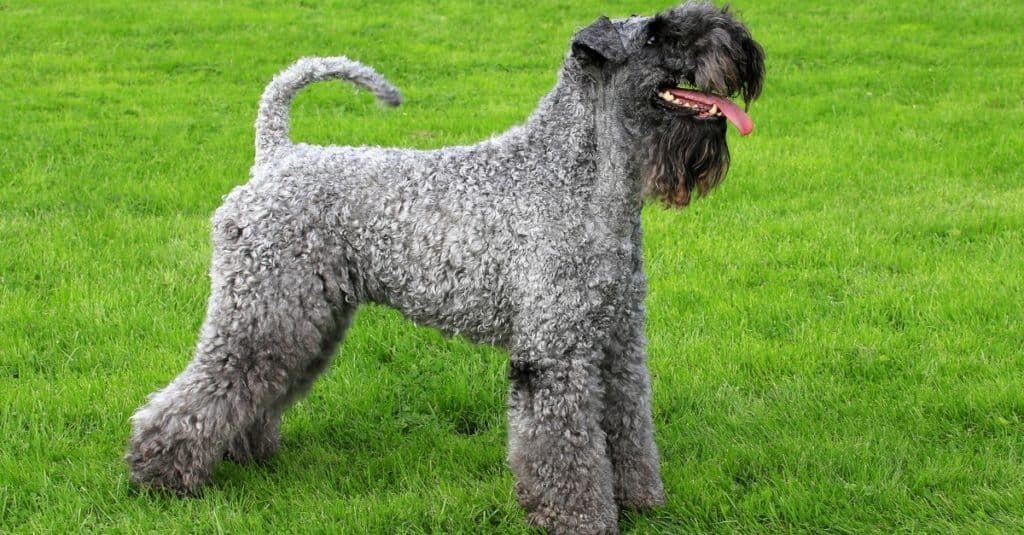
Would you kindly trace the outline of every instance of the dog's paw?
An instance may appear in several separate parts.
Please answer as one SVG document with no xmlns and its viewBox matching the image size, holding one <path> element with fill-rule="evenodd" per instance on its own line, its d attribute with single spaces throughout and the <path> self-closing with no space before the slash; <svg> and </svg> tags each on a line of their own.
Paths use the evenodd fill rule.
<svg viewBox="0 0 1024 535">
<path fill-rule="evenodd" d="M 655 508 L 664 505 L 666 498 L 664 488 L 655 464 L 654 467 L 638 467 L 632 470 L 626 470 L 619 473 L 617 478 L 615 496 L 616 502 L 622 509 L 642 510 Z"/>
<path fill-rule="evenodd" d="M 169 447 L 156 441 L 133 442 L 125 458 L 131 470 L 131 482 L 140 488 L 173 493 L 182 496 L 195 496 L 199 494 L 202 486 L 210 477 L 209 469 L 193 461 L 193 456 L 176 448 Z"/>
<path fill-rule="evenodd" d="M 568 498 L 556 504 L 547 504 L 538 496 L 520 483 L 516 484 L 516 493 L 518 502 L 527 512 L 527 520 L 531 524 L 544 529 L 551 535 L 571 534 L 592 535 L 610 535 L 618 533 L 618 511 L 614 504 L 596 505 L 593 500 L 575 500 Z"/>
<path fill-rule="evenodd" d="M 617 494 L 616 501 L 620 508 L 634 510 L 646 510 L 656 508 L 665 504 L 666 496 L 660 485 L 633 489 Z"/>
<path fill-rule="evenodd" d="M 246 432 L 241 434 L 233 439 L 225 453 L 225 459 L 241 464 L 258 464 L 266 462 L 276 453 L 280 445 L 280 435 L 275 431 L 266 433 L 258 432 Z"/>
<path fill-rule="evenodd" d="M 619 533 L 616 514 L 613 507 L 611 515 L 606 511 L 586 511 L 582 512 L 556 511 L 540 509 L 529 512 L 527 518 L 531 524 L 544 529 L 550 535 L 615 535 Z"/>
</svg>

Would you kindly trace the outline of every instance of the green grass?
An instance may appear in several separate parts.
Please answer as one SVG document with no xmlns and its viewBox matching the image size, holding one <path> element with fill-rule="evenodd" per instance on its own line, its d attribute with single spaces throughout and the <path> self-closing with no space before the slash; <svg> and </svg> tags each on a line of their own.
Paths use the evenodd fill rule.
<svg viewBox="0 0 1024 535">
<path fill-rule="evenodd" d="M 415 327 L 384 308 L 363 309 L 331 372 L 285 417 L 283 450 L 265 469 L 222 465 L 203 499 L 182 500 L 132 492 L 122 458 L 131 411 L 181 370 L 189 358 L 207 295 L 208 218 L 224 193 L 247 178 L 257 97 L 271 76 L 298 56 L 343 53 L 374 65 L 405 91 L 407 105 L 387 111 L 336 83 L 313 87 L 296 100 L 293 136 L 310 142 L 430 147 L 473 142 L 523 120 L 551 84 L 570 34 L 597 16 L 652 12 L 664 5 L 562 1 L 515 6 L 464 1 L 417 7 L 408 2 L 65 2 L 0 0 L 0 532 L 171 532 L 518 533 L 526 530 L 504 462 L 504 357 L 499 352 Z M 732 139 L 734 169 L 720 189 L 685 212 L 650 207 L 645 214 L 655 414 L 669 501 L 660 511 L 623 516 L 623 530 L 636 533 L 1017 532 L 1024 530 L 1024 247 L 1024 82 L 1021 2 L 741 2 L 734 4 L 768 52 L 768 78 L 764 97 L 752 107 L 756 135 Z"/>
</svg>

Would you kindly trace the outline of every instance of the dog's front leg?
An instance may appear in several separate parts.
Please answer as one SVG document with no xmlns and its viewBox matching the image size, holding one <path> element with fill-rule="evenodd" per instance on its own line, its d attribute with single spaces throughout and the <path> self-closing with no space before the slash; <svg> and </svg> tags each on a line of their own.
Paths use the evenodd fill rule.
<svg viewBox="0 0 1024 535">
<path fill-rule="evenodd" d="M 623 508 L 645 509 L 663 504 L 665 499 L 663 484 L 660 475 L 658 455 L 653 434 L 650 375 L 647 367 L 646 342 L 644 331 L 644 314 L 642 292 L 638 300 L 631 304 L 623 316 L 619 327 L 613 333 L 606 348 L 602 369 L 605 392 L 605 405 L 602 425 L 607 434 L 609 453 L 613 466 L 616 502 Z"/>
<path fill-rule="evenodd" d="M 598 534 L 617 533 L 617 510 L 614 499 L 613 479 L 604 432 L 601 427 L 602 401 L 601 373 L 599 364 L 600 352 L 579 345 L 554 357 L 539 357 L 536 351 L 513 352 L 510 368 L 509 423 L 509 463 L 518 480 L 516 489 L 520 503 L 528 511 L 530 520 L 553 534 Z"/>
</svg>

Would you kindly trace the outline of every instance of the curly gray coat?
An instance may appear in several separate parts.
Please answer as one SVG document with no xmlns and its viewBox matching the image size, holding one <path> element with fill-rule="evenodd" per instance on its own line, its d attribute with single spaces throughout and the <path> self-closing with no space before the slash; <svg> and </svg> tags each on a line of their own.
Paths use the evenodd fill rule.
<svg viewBox="0 0 1024 535">
<path fill-rule="evenodd" d="M 722 116 L 696 116 L 679 106 L 651 105 L 664 83 L 685 78 L 704 90 L 758 96 L 763 69 L 761 49 L 728 13 L 704 4 L 688 4 L 657 15 L 612 21 L 603 18 L 576 34 L 555 86 L 525 123 L 480 144 L 429 151 L 292 144 L 288 137 L 289 104 L 297 91 L 313 81 L 340 78 L 369 89 L 386 104 L 398 105 L 400 93 L 372 69 L 343 57 L 302 59 L 277 76 L 263 93 L 256 129 L 256 160 L 249 182 L 232 190 L 213 218 L 212 292 L 194 359 L 170 385 L 154 394 L 133 417 L 134 432 L 127 458 L 137 484 L 195 494 L 223 455 L 241 461 L 264 459 L 277 449 L 281 413 L 310 387 L 327 365 L 360 302 L 392 305 L 416 322 L 506 348 L 510 354 L 509 462 L 518 479 L 517 495 L 535 523 L 559 533 L 611 533 L 617 530 L 617 507 L 651 507 L 664 501 L 652 428 L 650 379 L 646 365 L 640 210 L 646 194 L 684 205 L 692 189 L 718 180 L 728 162 Z M 662 154 L 652 132 L 701 145 L 694 156 Z M 686 135 L 665 133 L 677 127 Z"/>
</svg>

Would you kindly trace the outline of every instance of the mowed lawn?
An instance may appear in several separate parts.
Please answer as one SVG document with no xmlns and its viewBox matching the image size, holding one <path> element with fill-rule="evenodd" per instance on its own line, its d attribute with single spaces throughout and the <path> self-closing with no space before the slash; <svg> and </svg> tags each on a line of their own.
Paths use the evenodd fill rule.
<svg viewBox="0 0 1024 535">
<path fill-rule="evenodd" d="M 0 533 L 76 532 L 245 533 L 518 533 L 527 531 L 504 460 L 506 365 L 503 353 L 419 328 L 384 308 L 363 308 L 331 370 L 285 418 L 282 450 L 265 468 L 222 464 L 201 499 L 181 499 L 132 491 L 122 459 L 132 411 L 181 371 L 191 355 L 208 293 L 209 217 L 225 193 L 248 177 L 257 99 L 272 75 L 300 56 L 345 54 L 374 66 L 404 90 L 406 105 L 389 111 L 340 84 L 319 84 L 300 95 L 294 107 L 293 138 L 309 142 L 434 147 L 478 141 L 523 120 L 552 85 L 571 34 L 599 15 L 651 14 L 667 4 L 631 2 L 167 2 L 0 0 Z M 733 169 L 722 187 L 687 210 L 645 209 L 650 361 L 654 377 L 655 414 L 669 503 L 655 512 L 622 514 L 622 531 L 634 533 L 1024 532 L 1024 42 L 1024 2 L 743 2 L 733 4 L 767 51 L 767 89 L 750 110 L 757 129 L 748 139 L 731 134 Z"/>
</svg>

